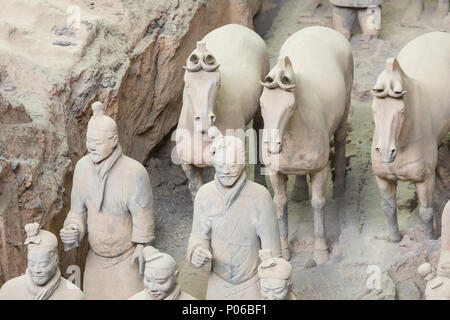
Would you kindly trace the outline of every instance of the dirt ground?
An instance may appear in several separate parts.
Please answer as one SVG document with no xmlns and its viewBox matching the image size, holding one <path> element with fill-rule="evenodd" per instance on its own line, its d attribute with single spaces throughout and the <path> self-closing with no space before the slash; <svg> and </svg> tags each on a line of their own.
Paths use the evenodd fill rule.
<svg viewBox="0 0 450 320">
<path fill-rule="evenodd" d="M 382 11 L 382 27 L 380 40 L 371 40 L 369 49 L 362 49 L 358 27 L 351 41 L 354 51 L 355 73 L 346 154 L 349 162 L 346 179 L 346 198 L 342 201 L 332 200 L 332 183 L 330 178 L 328 188 L 326 214 L 327 239 L 331 249 L 331 258 L 326 264 L 311 268 L 313 236 L 313 212 L 309 201 L 289 201 L 289 237 L 292 256 L 291 260 L 294 270 L 294 286 L 298 299 L 423 299 L 424 283 L 417 273 L 417 267 L 426 260 L 436 264 L 439 251 L 439 240 L 423 242 L 423 232 L 418 212 L 418 202 L 414 184 L 400 181 L 397 193 L 399 227 L 403 237 L 402 242 L 395 244 L 387 242 L 387 223 L 380 206 L 380 199 L 370 163 L 370 147 L 373 131 L 373 123 L 370 108 L 372 99 L 369 91 L 382 69 L 387 58 L 396 55 L 406 43 L 421 34 L 435 30 L 427 24 L 438 1 L 426 1 L 422 27 L 410 28 L 401 26 L 401 21 L 409 4 L 409 0 L 386 1 Z M 186 292 L 200 299 L 205 297 L 209 265 L 201 269 L 193 268 L 185 262 L 185 252 L 191 228 L 193 208 L 185 177 L 180 166 L 173 164 L 170 157 L 174 143 L 168 139 L 152 156 L 147 164 L 154 192 L 156 224 L 156 247 L 170 254 L 178 261 L 180 268 L 180 284 Z M 323 0 L 313 17 L 301 17 L 302 1 L 294 0 L 265 0 L 261 12 L 255 17 L 255 29 L 265 40 L 269 49 L 271 67 L 275 63 L 280 46 L 290 35 L 302 28 L 312 25 L 321 25 L 331 27 L 331 9 L 328 1 Z M 435 225 L 439 227 L 440 215 L 449 196 L 436 188 L 434 195 Z M 370 284 L 376 274 L 380 275 L 380 286 L 373 288 Z M 212 180 L 213 170 L 207 170 L 204 175 L 205 181 Z M 291 175 L 287 189 L 290 195 L 295 177 Z M 252 178 L 252 166 L 245 168 Z M 267 178 L 267 184 L 271 192 L 270 182 Z"/>
</svg>

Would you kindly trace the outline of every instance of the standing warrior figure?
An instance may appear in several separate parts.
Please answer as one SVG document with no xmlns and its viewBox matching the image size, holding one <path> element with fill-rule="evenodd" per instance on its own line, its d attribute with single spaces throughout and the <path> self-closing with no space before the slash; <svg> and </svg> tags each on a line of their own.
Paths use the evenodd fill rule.
<svg viewBox="0 0 450 320">
<path fill-rule="evenodd" d="M 145 261 L 144 284 L 146 289 L 136 294 L 128 300 L 196 300 L 195 298 L 181 290 L 181 288 L 177 282 L 178 274 L 177 265 L 174 259 L 170 255 L 163 253 L 151 246 L 144 247 L 143 253 Z"/>
<path fill-rule="evenodd" d="M 0 300 L 84 300 L 84 293 L 75 285 L 62 277 L 59 269 L 58 248 L 58 242 L 56 237 L 53 233 L 40 229 L 39 223 L 32 223 L 25 226 L 27 237 L 24 244 L 27 245 L 28 253 L 28 267 L 24 275 L 12 279 L 6 282 L 0 290 Z"/>
<path fill-rule="evenodd" d="M 260 262 L 258 252 L 261 248 L 270 250 L 275 257 L 280 256 L 280 239 L 274 204 L 267 189 L 261 185 L 247 179 L 244 169 L 245 165 L 245 147 L 239 138 L 232 136 L 222 136 L 213 126 L 209 131 L 211 137 L 215 137 L 211 149 L 216 174 L 214 180 L 202 186 L 197 193 L 194 205 L 194 213 L 192 230 L 187 249 L 187 260 L 196 267 L 200 267 L 212 260 L 212 271 L 208 283 L 206 300 L 225 299 L 260 299 L 261 295 L 258 286 L 258 279 L 257 268 Z"/>
<path fill-rule="evenodd" d="M 352 34 L 352 30 L 357 18 L 363 34 L 362 40 L 366 41 L 378 37 L 379 31 L 381 28 L 381 6 L 384 2 L 384 0 L 329 0 L 333 6 L 333 26 L 335 30 L 340 32 L 350 41 Z"/>
<path fill-rule="evenodd" d="M 402 239 L 398 226 L 396 198 L 397 181 L 411 181 L 415 184 L 420 206 L 419 212 L 424 228 L 424 239 L 434 239 L 432 197 L 435 185 L 435 174 L 438 157 L 438 146 L 450 130 L 450 35 L 443 32 L 432 32 L 417 37 L 404 46 L 396 58 L 389 58 L 386 62 L 385 70 L 380 74 L 372 91 L 373 97 L 372 109 L 375 126 L 371 150 L 371 163 L 382 200 L 381 205 L 388 221 L 389 241 L 398 242 Z"/>
<path fill-rule="evenodd" d="M 102 102 L 95 102 L 92 106 L 94 113 L 88 124 L 86 145 L 89 154 L 79 160 L 74 171 L 71 199 L 71 208 L 60 232 L 66 251 L 78 246 L 87 231 L 88 233 L 89 250 L 84 273 L 83 289 L 88 299 L 126 299 L 144 288 L 142 278 L 145 263 L 142 251 L 144 247 L 154 239 L 154 223 L 152 191 L 148 174 L 140 163 L 124 155 L 118 141 L 117 125 L 113 119 L 104 115 Z M 134 263 L 138 259 L 139 269 Z"/>
<path fill-rule="evenodd" d="M 296 300 L 296 297 L 292 290 L 293 282 L 291 278 L 292 272 L 292 267 L 289 262 L 282 258 L 274 258 L 269 250 L 260 250 L 259 254 L 261 261 L 261 263 L 258 268 L 258 275 L 260 279 L 260 289 L 263 300 Z"/>
<path fill-rule="evenodd" d="M 191 53 L 186 62 L 184 79 L 183 104 L 176 132 L 176 151 L 189 182 L 189 189 L 194 203 L 197 191 L 203 183 L 202 178 L 202 171 L 204 167 L 212 167 L 212 161 L 209 150 L 211 143 L 207 134 L 209 128 L 214 125 L 225 135 L 227 130 L 235 131 L 231 135 L 239 136 L 244 142 L 246 125 L 253 119 L 253 127 L 257 129 L 262 128 L 262 121 L 258 106 L 258 99 L 262 90 L 258 83 L 267 72 L 269 68 L 267 49 L 264 40 L 254 31 L 241 25 L 233 24 L 228 24 L 210 32 L 197 44 L 197 48 Z M 259 183 L 265 184 L 264 176 L 260 175 L 260 162 L 255 167 L 255 175 Z"/>
<path fill-rule="evenodd" d="M 448 201 L 444 209 L 442 217 L 441 249 L 438 267 L 435 273 L 430 264 L 426 263 L 420 266 L 418 272 L 424 277 L 427 282 L 425 293 L 426 300 L 450 300 L 450 201 Z"/>
</svg>

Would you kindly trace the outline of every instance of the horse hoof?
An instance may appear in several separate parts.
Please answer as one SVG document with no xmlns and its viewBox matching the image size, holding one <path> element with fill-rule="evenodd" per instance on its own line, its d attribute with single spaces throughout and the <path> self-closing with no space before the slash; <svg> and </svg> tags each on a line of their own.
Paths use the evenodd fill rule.
<svg viewBox="0 0 450 320">
<path fill-rule="evenodd" d="M 424 237 L 425 241 L 433 240 L 434 238 L 433 231 L 431 230 L 425 230 L 424 233 Z"/>
<path fill-rule="evenodd" d="M 282 249 L 282 256 L 285 260 L 289 261 L 290 259 L 290 253 L 289 248 L 286 248 Z"/>
<path fill-rule="evenodd" d="M 388 241 L 391 242 L 396 243 L 400 242 L 402 238 L 400 234 L 398 233 L 394 234 L 390 234 L 388 238 Z"/>
</svg>

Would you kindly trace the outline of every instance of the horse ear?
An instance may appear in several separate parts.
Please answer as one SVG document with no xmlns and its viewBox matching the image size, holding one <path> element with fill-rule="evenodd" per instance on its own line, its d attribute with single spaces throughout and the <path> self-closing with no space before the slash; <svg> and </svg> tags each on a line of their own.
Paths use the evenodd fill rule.
<svg viewBox="0 0 450 320">
<path fill-rule="evenodd" d="M 386 70 L 391 72 L 398 71 L 401 73 L 403 73 L 403 71 L 397 58 L 393 58 L 391 57 L 386 60 L 385 68 Z"/>
<path fill-rule="evenodd" d="M 206 43 L 201 41 L 198 41 L 197 44 L 196 49 L 200 51 L 206 51 Z"/>
<path fill-rule="evenodd" d="M 292 64 L 289 57 L 287 55 L 286 57 L 285 55 L 284 60 L 285 67 L 292 67 Z"/>
<path fill-rule="evenodd" d="M 288 56 L 283 56 L 285 57 L 278 58 L 277 62 L 277 66 L 281 68 L 285 68 L 289 66 L 292 66 L 291 62 Z"/>
</svg>

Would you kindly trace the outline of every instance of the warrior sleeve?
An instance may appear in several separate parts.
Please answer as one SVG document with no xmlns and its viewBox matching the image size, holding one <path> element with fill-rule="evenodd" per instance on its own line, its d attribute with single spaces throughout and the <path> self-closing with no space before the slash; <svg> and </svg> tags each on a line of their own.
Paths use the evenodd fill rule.
<svg viewBox="0 0 450 320">
<path fill-rule="evenodd" d="M 73 179 L 73 183 L 71 195 L 71 207 L 69 212 L 64 222 L 64 228 L 71 224 L 75 224 L 79 231 L 79 240 L 82 240 L 86 232 L 86 227 L 87 209 L 83 199 L 83 196 L 81 191 L 83 187 L 82 183 L 82 177 L 81 173 L 80 164 L 82 160 L 80 160 L 77 164 L 74 171 Z"/>
<path fill-rule="evenodd" d="M 191 258 L 194 251 L 197 247 L 201 247 L 211 252 L 210 245 L 210 232 L 211 228 L 210 226 L 209 219 L 205 216 L 204 211 L 202 204 L 203 200 L 203 191 L 201 187 L 198 191 L 194 203 L 194 210 L 192 228 L 191 234 L 188 243 L 186 257 L 189 263 L 191 262 Z"/>
<path fill-rule="evenodd" d="M 281 257 L 281 249 L 280 236 L 278 222 L 276 214 L 276 210 L 275 205 L 268 191 L 264 188 L 263 194 L 254 201 L 254 203 L 258 211 L 257 220 L 257 233 L 260 239 L 262 249 L 271 249 L 273 257 Z"/>
<path fill-rule="evenodd" d="M 145 168 L 139 163 L 137 171 L 138 173 L 134 181 L 130 181 L 128 189 L 128 196 L 127 205 L 132 217 L 132 221 L 133 225 L 132 230 L 132 241 L 136 243 L 146 244 L 151 242 L 155 239 L 154 230 L 153 196 L 149 177 Z"/>
</svg>

